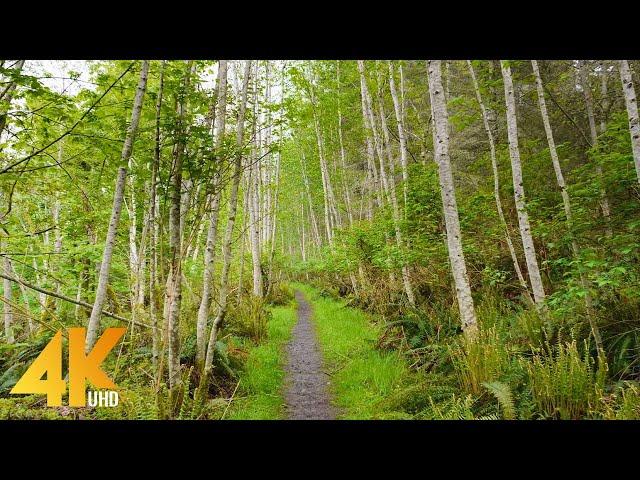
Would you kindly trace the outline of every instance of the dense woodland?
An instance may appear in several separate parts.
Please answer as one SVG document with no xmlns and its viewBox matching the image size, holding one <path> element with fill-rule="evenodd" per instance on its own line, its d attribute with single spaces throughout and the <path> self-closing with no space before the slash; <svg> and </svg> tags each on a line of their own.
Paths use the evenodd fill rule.
<svg viewBox="0 0 640 480">
<path fill-rule="evenodd" d="M 263 372 L 279 405 L 281 344 L 271 363 L 264 356 L 294 307 L 293 290 L 302 289 L 315 303 L 320 340 L 335 345 L 354 333 L 355 316 L 376 334 L 358 344 L 372 360 L 334 361 L 337 395 L 345 392 L 343 404 L 367 401 L 367 408 L 342 418 L 491 419 L 640 419 L 640 128 L 636 95 L 640 62 L 620 60 L 210 61 L 89 61 L 90 79 L 73 93 L 56 91 L 28 69 L 29 60 L 0 60 L 0 223 L 3 326 L 0 336 L 0 418 L 256 418 L 251 402 L 259 395 L 255 372 Z M 42 395 L 14 396 L 9 391 L 57 330 L 85 325 L 89 351 L 106 326 L 127 326 L 126 334 L 104 365 L 123 393 L 119 408 L 47 408 Z M 342 323 L 323 337 L 322 313 L 330 301 Z M 359 354 L 358 348 L 344 348 L 343 358 Z M 401 367 L 387 381 L 390 362 Z"/>
</svg>

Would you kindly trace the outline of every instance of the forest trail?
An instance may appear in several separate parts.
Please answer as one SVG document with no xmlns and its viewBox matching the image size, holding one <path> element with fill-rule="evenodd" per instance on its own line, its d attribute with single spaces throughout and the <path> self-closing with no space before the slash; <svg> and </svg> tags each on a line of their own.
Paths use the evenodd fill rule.
<svg viewBox="0 0 640 480">
<path fill-rule="evenodd" d="M 287 418 L 297 420 L 322 420 L 335 419 L 335 411 L 331 404 L 328 388 L 329 383 L 327 375 L 322 371 L 322 357 L 312 319 L 312 308 L 300 290 L 296 290 L 295 295 L 298 306 L 298 320 L 292 332 L 292 336 L 287 348 L 288 359 L 285 369 L 287 374 L 285 394 Z"/>
</svg>

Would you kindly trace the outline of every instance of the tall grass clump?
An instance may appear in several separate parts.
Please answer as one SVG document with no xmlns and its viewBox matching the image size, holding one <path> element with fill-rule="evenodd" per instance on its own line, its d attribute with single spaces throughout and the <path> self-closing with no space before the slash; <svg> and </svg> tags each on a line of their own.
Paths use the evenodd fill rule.
<svg viewBox="0 0 640 480">
<path fill-rule="evenodd" d="M 597 368 L 585 343 L 584 354 L 581 355 L 575 341 L 564 344 L 559 344 L 554 351 L 548 344 L 546 352 L 534 355 L 532 361 L 527 363 L 527 368 L 532 396 L 538 408 L 547 418 L 572 419 L 582 418 L 593 411 L 602 398 L 606 373 L 606 362 L 601 359 Z"/>
<path fill-rule="evenodd" d="M 498 380 L 508 371 L 511 361 L 507 344 L 496 327 L 480 328 L 477 335 L 474 339 L 462 337 L 454 342 L 450 347 L 450 353 L 457 377 L 462 388 L 469 393 L 477 395 L 483 393 L 484 389 L 483 384 Z"/>
</svg>

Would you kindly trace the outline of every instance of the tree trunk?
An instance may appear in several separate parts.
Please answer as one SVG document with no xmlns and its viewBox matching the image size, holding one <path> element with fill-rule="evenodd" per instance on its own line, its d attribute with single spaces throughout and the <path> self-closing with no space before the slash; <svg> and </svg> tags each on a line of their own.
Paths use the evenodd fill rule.
<svg viewBox="0 0 640 480">
<path fill-rule="evenodd" d="M 4 320 L 4 325 L 5 339 L 6 343 L 12 344 L 15 340 L 13 330 L 13 312 L 11 303 L 13 302 L 12 287 L 12 283 L 6 278 L 3 279 L 3 292 L 4 300 L 3 304 Z M 12 269 L 12 263 L 8 254 L 3 255 L 3 268 L 5 275 L 11 275 Z"/>
<path fill-rule="evenodd" d="M 540 307 L 544 304 L 545 294 L 538 264 L 527 211 L 525 197 L 518 141 L 517 120 L 515 106 L 515 97 L 510 67 L 503 60 L 501 64 L 505 93 L 508 139 L 516 206 L 523 247 L 535 303 Z"/>
<path fill-rule="evenodd" d="M 186 112 L 186 96 L 190 83 L 190 78 L 193 61 L 187 61 L 181 91 L 178 96 L 176 133 L 177 141 L 173 150 L 173 172 L 170 182 L 169 244 L 169 268 L 170 285 L 166 295 L 169 299 L 167 316 L 168 342 L 168 366 L 170 393 L 170 404 L 173 412 L 179 407 L 180 401 L 179 396 L 182 383 L 180 360 L 180 332 L 179 328 L 182 291 L 182 232 L 183 222 L 181 213 L 183 212 L 182 191 L 183 186 L 182 171 L 186 144 L 184 119 Z"/>
<path fill-rule="evenodd" d="M 471 61 L 467 61 L 474 86 L 476 97 L 479 103 L 483 120 L 484 127 L 489 140 L 492 168 L 494 180 L 494 195 L 499 218 L 505 233 L 505 237 L 517 277 L 526 297 L 532 304 L 533 302 L 526 280 L 523 275 L 509 231 L 503 210 L 500 195 L 500 188 L 494 137 L 490 126 L 486 109 L 482 99 L 478 83 Z"/>
<path fill-rule="evenodd" d="M 258 65 L 256 62 L 255 83 L 253 103 L 254 110 L 253 129 L 253 136 L 254 140 L 253 149 L 253 158 L 251 161 L 250 169 L 249 188 L 248 192 L 249 196 L 248 204 L 249 218 L 249 232 L 251 251 L 252 263 L 253 295 L 260 298 L 263 296 L 261 257 L 260 210 L 260 200 L 259 184 L 261 175 L 260 170 L 261 143 L 259 139 L 258 132 L 262 126 L 258 124 L 259 118 L 257 113 L 258 103 Z"/>
<path fill-rule="evenodd" d="M 157 195 L 158 172 L 160 166 L 161 144 L 160 129 L 161 113 L 164 85 L 164 73 L 166 66 L 166 61 L 162 61 L 159 83 L 159 87 L 156 104 L 155 123 L 155 140 L 154 157 L 152 163 L 150 202 L 150 221 L 152 232 L 152 239 L 150 246 L 149 287 L 149 307 L 151 324 L 154 328 L 152 334 L 152 358 L 153 366 L 157 368 L 160 349 L 160 334 L 161 330 L 158 325 L 157 306 L 157 300 L 158 286 L 157 275 L 158 259 L 157 246 L 159 241 L 158 234 L 158 226 Z"/>
<path fill-rule="evenodd" d="M 431 60 L 427 62 L 428 70 L 429 93 L 433 111 L 436 142 L 435 148 L 439 174 L 441 195 L 445 220 L 448 250 L 456 291 L 463 331 L 468 337 L 473 338 L 477 331 L 477 323 L 473 300 L 464 257 L 459 219 L 449 154 L 448 113 L 442 84 L 441 69 L 441 61 Z"/>
<path fill-rule="evenodd" d="M 217 313 L 210 332 L 205 361 L 205 368 L 200 387 L 201 395 L 206 389 L 213 362 L 218 330 L 226 315 L 229 277 L 229 272 L 232 258 L 231 245 L 237 210 L 238 189 L 241 177 L 244 142 L 244 125 L 247 100 L 247 92 L 251 70 L 251 60 L 246 60 L 245 67 L 243 85 L 237 123 L 237 133 L 236 137 L 237 151 L 234 166 L 234 173 L 229 202 L 229 212 L 223 246 L 223 265 L 219 295 L 219 303 Z"/>
<path fill-rule="evenodd" d="M 126 179 L 126 170 L 124 166 L 128 163 L 133 147 L 133 143 L 137 130 L 144 96 L 146 88 L 149 65 L 149 61 L 143 61 L 139 81 L 134 100 L 131 121 L 126 135 L 120 162 L 123 166 L 119 168 L 116 183 L 112 212 L 105 243 L 94 304 L 88 324 L 85 349 L 89 353 L 96 342 L 100 322 L 100 318 L 107 292 L 108 279 L 115 239 L 123 202 Z"/>
<path fill-rule="evenodd" d="M 535 59 L 531 61 L 536 81 L 538 100 L 553 166 L 557 181 L 562 196 L 567 225 L 571 238 L 571 247 L 578 264 L 581 285 L 586 290 L 585 301 L 587 315 L 596 343 L 598 350 L 602 351 L 602 342 L 599 330 L 595 320 L 595 316 L 592 306 L 592 300 L 588 285 L 580 265 L 579 254 L 579 248 L 573 230 L 573 221 L 572 212 L 569 194 L 567 190 L 556 147 L 547 111 L 543 86 L 537 62 Z"/>
<path fill-rule="evenodd" d="M 198 312 L 196 332 L 197 356 L 196 360 L 199 368 L 203 368 L 205 356 L 207 321 L 210 307 L 215 261 L 215 248 L 216 244 L 220 202 L 223 188 L 221 181 L 222 164 L 218 158 L 218 164 L 214 173 L 213 190 L 212 194 L 211 207 L 204 259 L 203 285 L 202 296 Z M 227 71 L 228 64 L 226 60 L 220 60 L 218 72 L 218 89 L 216 107 L 216 129 L 217 135 L 215 139 L 216 157 L 220 155 L 219 150 L 223 141 L 226 122 Z"/>
<path fill-rule="evenodd" d="M 398 136 L 400 145 L 400 160 L 402 170 L 403 186 L 403 193 L 405 212 L 406 215 L 406 209 L 408 189 L 408 160 L 404 122 L 402 106 L 398 98 L 395 84 L 393 63 L 389 60 L 389 75 L 390 89 L 394 106 L 396 120 L 398 132 Z"/>
<path fill-rule="evenodd" d="M 640 184 L 640 121 L 638 115 L 638 109 L 636 96 L 629 65 L 627 60 L 621 60 L 619 66 L 626 107 L 628 115 L 628 120 L 633 156 L 638 181 Z"/>
</svg>

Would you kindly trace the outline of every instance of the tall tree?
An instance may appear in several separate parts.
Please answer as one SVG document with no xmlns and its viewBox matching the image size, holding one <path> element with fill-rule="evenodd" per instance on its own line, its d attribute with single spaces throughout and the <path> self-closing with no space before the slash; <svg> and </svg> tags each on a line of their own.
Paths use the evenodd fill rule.
<svg viewBox="0 0 640 480">
<path fill-rule="evenodd" d="M 542 81 L 537 62 L 536 60 L 531 60 L 532 68 L 535 76 L 538 100 L 551 158 L 557 182 L 561 192 L 567 225 L 571 238 L 571 245 L 573 253 L 579 264 L 579 249 L 573 229 L 573 218 L 570 197 L 567 190 L 555 143 L 551 126 L 547 110 Z M 585 302 L 587 314 L 598 349 L 602 351 L 602 342 L 599 329 L 596 323 L 592 305 L 593 301 L 585 278 L 581 268 L 580 269 L 580 281 L 585 291 Z"/>
<path fill-rule="evenodd" d="M 494 197 L 499 218 L 505 233 L 505 238 L 519 282 L 527 299 L 533 303 L 529 289 L 521 269 L 519 261 L 516 253 L 503 210 L 500 194 L 500 188 L 499 175 L 496 156 L 495 142 L 492 130 L 489 121 L 489 116 L 482 98 L 478 82 L 471 61 L 467 61 L 469 69 L 472 79 L 476 96 L 480 107 L 484 127 L 489 140 L 491 161 L 494 183 Z"/>
<path fill-rule="evenodd" d="M 101 314 L 106 297 L 113 250 L 123 202 L 126 179 L 126 166 L 132 153 L 135 136 L 137 132 L 146 87 L 149 68 L 149 61 L 142 61 L 139 81 L 134 99 L 131 120 L 126 135 L 117 176 L 112 211 L 104 248 L 94 303 L 88 323 L 85 348 L 87 352 L 92 349 L 97 338 Z"/>
<path fill-rule="evenodd" d="M 213 282 L 215 252 L 220 204 L 223 188 L 221 180 L 222 170 L 221 154 L 220 150 L 223 142 L 226 123 L 227 71 L 228 65 L 226 60 L 220 60 L 218 66 L 217 99 L 215 111 L 216 130 L 215 145 L 216 149 L 214 153 L 216 157 L 216 162 L 210 208 L 209 225 L 204 256 L 204 266 L 202 295 L 197 318 L 196 338 L 197 350 L 197 363 L 202 369 L 206 351 L 206 330 L 210 307 Z"/>
<path fill-rule="evenodd" d="M 441 195 L 445 220 L 448 253 L 455 285 L 456 293 L 463 330 L 466 336 L 473 338 L 477 331 L 477 321 L 462 245 L 462 238 L 449 152 L 448 111 L 442 83 L 441 61 L 435 60 L 428 60 L 427 67 L 430 100 L 434 117 L 435 137 L 435 153 L 438 169 Z"/>
<path fill-rule="evenodd" d="M 227 313 L 227 308 L 229 281 L 229 273 L 231 265 L 232 255 L 231 246 L 237 211 L 238 192 L 241 176 L 244 145 L 244 128 L 248 86 L 251 72 L 251 61 L 247 60 L 244 64 L 244 75 L 236 128 L 236 145 L 237 151 L 235 155 L 233 177 L 228 205 L 229 210 L 223 246 L 223 267 L 220 282 L 219 299 L 217 313 L 211 328 L 208 342 L 203 376 L 199 387 L 202 394 L 208 385 L 208 380 L 213 364 L 218 331 Z"/>
<path fill-rule="evenodd" d="M 637 101 L 630 68 L 627 60 L 621 60 L 619 66 L 620 74 L 628 117 L 629 128 L 634 162 L 638 181 L 640 184 L 640 122 L 638 114 L 638 110 Z"/>
<path fill-rule="evenodd" d="M 543 305 L 545 298 L 545 293 L 539 268 L 527 210 L 518 141 L 518 133 L 515 96 L 510 66 L 507 61 L 502 61 L 501 66 L 504 85 L 506 107 L 507 127 L 515 200 L 521 237 L 527 266 L 535 303 L 539 306 Z"/>
<path fill-rule="evenodd" d="M 185 120 L 187 105 L 186 97 L 188 92 L 193 61 L 186 61 L 186 66 L 181 88 L 178 94 L 177 103 L 176 142 L 173 148 L 172 159 L 172 174 L 170 182 L 169 240 L 169 286 L 166 295 L 169 300 L 166 322 L 168 333 L 168 367 L 170 391 L 170 404 L 172 409 L 178 409 L 180 402 L 180 388 L 182 384 L 180 361 L 180 332 L 179 328 L 182 291 L 182 257 L 181 224 L 182 190 L 183 186 L 182 173 L 186 144 L 185 133 L 186 129 Z"/>
</svg>

